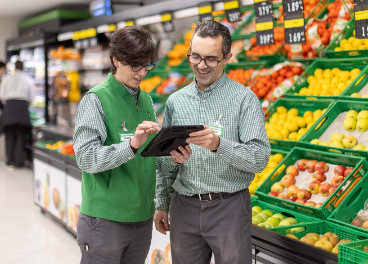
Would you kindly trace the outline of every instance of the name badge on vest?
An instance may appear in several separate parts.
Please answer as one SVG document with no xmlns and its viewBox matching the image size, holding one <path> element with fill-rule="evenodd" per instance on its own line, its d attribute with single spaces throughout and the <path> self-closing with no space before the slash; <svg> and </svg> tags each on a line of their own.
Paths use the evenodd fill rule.
<svg viewBox="0 0 368 264">
<path fill-rule="evenodd" d="M 134 135 L 134 133 L 119 133 L 120 142 L 122 142 L 129 141 Z"/>
</svg>

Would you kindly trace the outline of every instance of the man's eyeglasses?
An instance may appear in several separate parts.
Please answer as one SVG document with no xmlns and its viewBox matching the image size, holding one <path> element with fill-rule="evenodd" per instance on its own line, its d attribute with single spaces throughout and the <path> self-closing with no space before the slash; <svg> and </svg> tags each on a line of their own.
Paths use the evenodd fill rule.
<svg viewBox="0 0 368 264">
<path fill-rule="evenodd" d="M 221 60 L 217 60 L 213 58 L 209 58 L 205 59 L 200 57 L 201 56 L 188 54 L 187 55 L 189 62 L 195 65 L 196 65 L 200 64 L 202 60 L 204 61 L 207 67 L 214 68 L 218 66 L 218 64 L 225 58 L 224 56 Z"/>
<path fill-rule="evenodd" d="M 141 71 L 142 68 L 145 68 L 145 71 L 149 71 L 153 69 L 155 67 L 156 63 L 152 63 L 150 64 L 149 64 L 141 66 L 131 66 L 131 70 L 134 72 L 137 72 Z"/>
</svg>

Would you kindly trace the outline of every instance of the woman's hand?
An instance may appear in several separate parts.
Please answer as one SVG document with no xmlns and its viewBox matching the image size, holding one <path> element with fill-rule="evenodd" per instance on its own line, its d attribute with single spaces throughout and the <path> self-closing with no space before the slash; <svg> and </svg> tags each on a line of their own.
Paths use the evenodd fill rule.
<svg viewBox="0 0 368 264">
<path fill-rule="evenodd" d="M 130 143 L 133 148 L 137 149 L 146 142 L 150 134 L 160 131 L 160 129 L 157 123 L 150 121 L 145 121 L 138 125 L 138 126 Z"/>
</svg>

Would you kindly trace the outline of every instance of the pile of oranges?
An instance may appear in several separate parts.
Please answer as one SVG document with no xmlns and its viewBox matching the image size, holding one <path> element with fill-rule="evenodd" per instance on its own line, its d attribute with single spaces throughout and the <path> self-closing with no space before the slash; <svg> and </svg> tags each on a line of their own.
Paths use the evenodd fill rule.
<svg viewBox="0 0 368 264">
<path fill-rule="evenodd" d="M 283 27 L 278 27 L 274 28 L 274 44 L 270 45 L 260 46 L 257 45 L 257 41 L 255 36 L 250 39 L 250 44 L 253 45 L 251 49 L 245 52 L 246 56 L 257 56 L 270 55 L 274 54 L 284 41 L 284 31 Z"/>
<path fill-rule="evenodd" d="M 161 83 L 162 79 L 161 77 L 157 76 L 153 76 L 153 77 L 146 79 L 142 80 L 141 84 L 140 85 L 140 89 L 148 93 L 150 93 L 157 85 Z"/>
<path fill-rule="evenodd" d="M 334 27 L 332 26 L 336 23 L 338 18 L 339 18 L 339 14 L 343 4 L 342 0 L 336 0 L 332 3 L 328 4 L 327 8 L 329 13 L 328 16 L 326 23 L 331 24 L 330 28 L 331 27 Z M 351 17 L 348 12 L 345 11 L 345 15 L 341 18 L 348 21 L 352 18 Z M 346 1 L 351 4 L 353 4 L 353 1 L 351 0 Z"/>
<path fill-rule="evenodd" d="M 319 1 L 317 0 L 304 0 L 304 17 L 306 18 L 313 10 Z M 277 24 L 281 24 L 284 23 L 284 17 L 282 14 L 278 20 L 277 19 Z M 279 6 L 279 10 L 281 13 L 281 14 L 285 13 L 283 11 L 283 5 Z"/>
<path fill-rule="evenodd" d="M 241 84 L 245 84 L 251 77 L 254 71 L 253 67 L 249 69 L 231 69 L 227 74 L 228 77 Z"/>
<path fill-rule="evenodd" d="M 287 65 L 282 68 L 282 69 L 275 71 L 270 75 L 262 76 L 257 76 L 255 77 L 250 85 L 251 86 L 251 90 L 256 94 L 258 98 L 267 100 L 275 89 L 286 79 L 289 79 L 296 75 L 299 75 L 303 73 L 303 69 L 300 67 L 292 67 Z"/>
</svg>

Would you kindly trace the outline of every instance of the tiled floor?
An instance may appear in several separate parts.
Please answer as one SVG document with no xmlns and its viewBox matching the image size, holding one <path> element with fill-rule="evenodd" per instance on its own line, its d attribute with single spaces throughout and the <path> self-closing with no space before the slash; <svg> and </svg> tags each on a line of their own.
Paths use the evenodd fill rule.
<svg viewBox="0 0 368 264">
<path fill-rule="evenodd" d="M 80 260 L 80 253 L 75 238 L 62 227 L 48 216 L 42 214 L 39 208 L 33 203 L 32 176 L 32 171 L 28 169 L 24 169 L 12 171 L 8 171 L 4 165 L 4 161 L 0 160 L 0 264 L 77 264 Z"/>
</svg>

